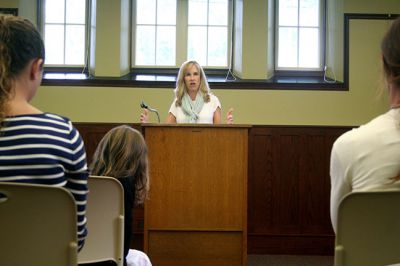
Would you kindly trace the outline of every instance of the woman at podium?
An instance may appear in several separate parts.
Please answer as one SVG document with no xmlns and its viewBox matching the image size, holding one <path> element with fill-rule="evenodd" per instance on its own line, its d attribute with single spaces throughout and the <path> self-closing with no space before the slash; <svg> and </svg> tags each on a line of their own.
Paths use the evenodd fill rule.
<svg viewBox="0 0 400 266">
<path fill-rule="evenodd" d="M 179 71 L 175 91 L 174 89 L 175 98 L 169 110 L 166 122 L 171 124 L 178 123 L 194 123 L 217 124 L 221 123 L 221 104 L 218 98 L 212 94 L 208 84 L 206 76 L 202 67 L 195 61 L 188 61 L 183 63 Z M 141 123 L 148 123 L 148 110 L 144 108 L 144 112 L 141 114 L 140 119 Z M 231 107 L 226 116 L 226 123 L 231 124 L 233 123 L 233 110 Z"/>
</svg>

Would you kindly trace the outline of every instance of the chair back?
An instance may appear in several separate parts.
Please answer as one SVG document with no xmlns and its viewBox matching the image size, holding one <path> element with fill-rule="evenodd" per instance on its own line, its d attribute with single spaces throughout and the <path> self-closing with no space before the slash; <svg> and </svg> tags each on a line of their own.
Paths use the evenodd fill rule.
<svg viewBox="0 0 400 266">
<path fill-rule="evenodd" d="M 86 214 L 87 220 L 88 235 L 85 242 L 85 245 L 78 255 L 78 263 L 91 263 L 109 260 L 113 260 L 119 265 L 123 265 L 124 231 L 124 195 L 123 188 L 120 182 L 114 178 L 110 177 L 90 176 L 88 180 L 88 184 L 89 192 L 87 202 L 87 210 Z"/>
<path fill-rule="evenodd" d="M 0 182 L 0 265 L 13 265 L 70 266 L 77 265 L 77 213 L 75 201 L 71 193 L 67 190 L 63 188 L 40 185 Z"/>
<path fill-rule="evenodd" d="M 369 191 L 367 192 L 354 192 L 349 194 L 343 198 L 339 206 L 338 215 L 337 231 L 336 236 L 334 266 L 354 265 L 373 266 L 395 264 L 400 262 L 400 191 Z"/>
</svg>

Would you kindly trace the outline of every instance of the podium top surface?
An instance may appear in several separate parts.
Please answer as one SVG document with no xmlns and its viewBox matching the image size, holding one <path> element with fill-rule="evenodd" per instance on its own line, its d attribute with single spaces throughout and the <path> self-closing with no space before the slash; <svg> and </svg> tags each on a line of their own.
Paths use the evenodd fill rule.
<svg viewBox="0 0 400 266">
<path fill-rule="evenodd" d="M 207 128 L 249 128 L 253 127 L 251 125 L 241 124 L 202 124 L 182 123 L 177 124 L 161 123 L 143 123 L 142 122 L 141 127 L 188 127 Z"/>
</svg>

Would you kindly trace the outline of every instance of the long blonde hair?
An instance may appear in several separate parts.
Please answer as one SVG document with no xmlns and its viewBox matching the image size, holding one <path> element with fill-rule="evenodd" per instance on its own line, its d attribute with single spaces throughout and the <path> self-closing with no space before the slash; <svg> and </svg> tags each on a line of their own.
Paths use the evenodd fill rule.
<svg viewBox="0 0 400 266">
<path fill-rule="evenodd" d="M 147 152 L 147 146 L 141 133 L 135 129 L 125 125 L 121 125 L 112 129 L 102 138 L 95 151 L 90 167 L 92 175 L 109 176 L 117 178 L 122 178 L 126 177 L 130 178 L 135 190 L 135 204 L 142 204 L 147 197 L 149 189 L 148 159 Z"/>
<path fill-rule="evenodd" d="M 184 95 L 185 91 L 187 94 L 187 90 L 184 79 L 188 69 L 194 65 L 198 70 L 200 74 L 200 89 L 199 87 L 200 92 L 202 92 L 204 98 L 204 102 L 209 102 L 210 100 L 210 90 L 208 82 L 205 73 L 203 69 L 197 61 L 191 60 L 192 61 L 187 61 L 182 64 L 179 71 L 177 79 L 176 86 L 175 91 L 174 89 L 176 100 L 176 106 L 181 106 L 182 104 L 182 99 Z"/>
<path fill-rule="evenodd" d="M 0 128 L 3 123 L 5 117 L 7 113 L 7 103 L 10 99 L 12 95 L 13 83 L 17 77 L 32 59 L 45 59 L 45 55 L 44 44 L 40 34 L 36 29 L 32 23 L 25 19 L 10 15 L 4 15 L 0 14 Z"/>
</svg>

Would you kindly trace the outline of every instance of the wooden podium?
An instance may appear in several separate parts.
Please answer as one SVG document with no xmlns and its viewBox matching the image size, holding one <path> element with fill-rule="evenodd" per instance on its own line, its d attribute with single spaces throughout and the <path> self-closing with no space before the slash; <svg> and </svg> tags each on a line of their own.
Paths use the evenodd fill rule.
<svg viewBox="0 0 400 266">
<path fill-rule="evenodd" d="M 144 248 L 154 266 L 165 265 L 215 265 L 222 266 L 247 265 L 247 182 L 248 132 L 249 126 L 181 124 L 177 125 L 149 124 L 144 126 L 144 133 L 149 151 L 150 175 L 150 195 L 145 204 L 144 231 Z"/>
</svg>

